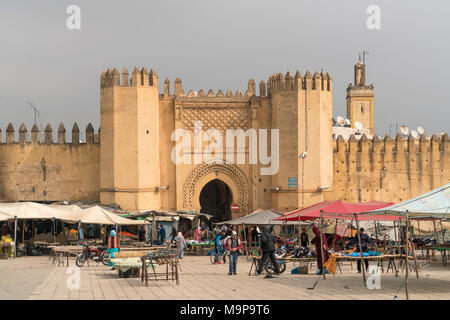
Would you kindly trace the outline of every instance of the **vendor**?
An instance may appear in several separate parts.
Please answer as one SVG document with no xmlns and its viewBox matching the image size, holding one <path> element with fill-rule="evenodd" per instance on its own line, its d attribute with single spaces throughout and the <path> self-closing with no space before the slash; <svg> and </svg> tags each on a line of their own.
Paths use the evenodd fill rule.
<svg viewBox="0 0 450 320">
<path fill-rule="evenodd" d="M 195 230 L 194 235 L 194 240 L 198 241 L 202 240 L 201 239 L 202 232 L 200 227 L 199 227 Z"/>
<path fill-rule="evenodd" d="M 354 245 L 356 245 L 356 252 L 362 253 L 361 252 L 359 244 L 359 238 L 360 238 L 362 250 L 363 253 L 367 253 L 370 248 L 371 244 L 371 241 L 369 237 L 365 232 L 364 228 L 360 228 L 359 232 L 359 236 L 358 238 L 358 233 L 355 235 L 351 242 Z M 361 261 L 359 258 L 357 261 L 357 267 L 358 273 L 361 273 Z M 369 263 L 367 259 L 364 259 L 365 267 L 367 272 Z"/>
<path fill-rule="evenodd" d="M 120 249 L 120 242 L 115 230 L 113 228 L 110 233 L 110 236 L 108 240 L 108 247 L 107 251 L 110 255 L 111 258 L 114 258 L 114 253 L 117 253 Z M 111 266 L 113 265 L 110 260 L 109 265 Z"/>
<path fill-rule="evenodd" d="M 305 228 L 303 228 L 300 237 L 301 242 L 301 246 L 307 248 L 309 244 L 309 238 L 308 236 Z"/>
<path fill-rule="evenodd" d="M 329 256 L 328 248 L 325 235 L 315 224 L 313 227 L 313 231 L 315 235 L 314 243 L 315 243 L 317 258 L 317 274 L 321 274 L 322 272 L 322 264 L 323 266 L 322 258 L 322 254 L 323 256 L 324 263 L 328 260 Z M 322 238 L 322 248 L 321 245 L 321 236 Z M 328 272 L 325 268 L 325 273 L 329 273 Z"/>
</svg>

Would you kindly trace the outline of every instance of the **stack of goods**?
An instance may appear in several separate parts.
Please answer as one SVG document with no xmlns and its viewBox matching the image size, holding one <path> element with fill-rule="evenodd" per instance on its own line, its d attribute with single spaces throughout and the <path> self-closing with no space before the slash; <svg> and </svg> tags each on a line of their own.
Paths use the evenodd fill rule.
<svg viewBox="0 0 450 320">
<path fill-rule="evenodd" d="M 77 242 L 78 240 L 78 231 L 74 229 L 70 229 L 68 234 L 67 237 L 67 241 L 70 242 Z"/>
</svg>

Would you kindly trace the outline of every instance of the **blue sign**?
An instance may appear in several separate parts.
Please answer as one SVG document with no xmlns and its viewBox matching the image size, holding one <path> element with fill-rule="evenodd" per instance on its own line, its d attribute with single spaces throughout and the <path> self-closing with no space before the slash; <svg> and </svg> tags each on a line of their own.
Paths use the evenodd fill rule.
<svg viewBox="0 0 450 320">
<path fill-rule="evenodd" d="M 288 188 L 297 188 L 297 178 L 295 177 L 288 177 Z"/>
</svg>

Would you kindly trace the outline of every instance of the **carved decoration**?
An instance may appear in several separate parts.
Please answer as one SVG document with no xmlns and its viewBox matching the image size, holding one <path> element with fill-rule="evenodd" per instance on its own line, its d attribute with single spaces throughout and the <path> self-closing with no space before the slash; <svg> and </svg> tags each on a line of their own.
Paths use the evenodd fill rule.
<svg viewBox="0 0 450 320">
<path fill-rule="evenodd" d="M 217 105 L 195 106 L 183 106 L 181 120 L 183 129 L 190 130 L 194 130 L 194 121 L 202 121 L 202 130 L 216 129 L 224 133 L 226 129 L 235 129 L 242 128 L 245 132 L 250 126 L 249 106 L 242 107 L 226 106 L 222 104 Z"/>
<path fill-rule="evenodd" d="M 248 213 L 249 207 L 249 202 L 250 194 L 246 176 L 237 166 L 229 164 L 211 164 L 205 163 L 196 167 L 185 182 L 184 187 L 184 198 L 183 207 L 188 209 L 194 207 L 194 195 L 197 182 L 204 176 L 214 172 L 219 172 L 231 178 L 235 184 L 239 194 L 238 197 L 239 198 L 238 202 L 242 213 Z"/>
</svg>

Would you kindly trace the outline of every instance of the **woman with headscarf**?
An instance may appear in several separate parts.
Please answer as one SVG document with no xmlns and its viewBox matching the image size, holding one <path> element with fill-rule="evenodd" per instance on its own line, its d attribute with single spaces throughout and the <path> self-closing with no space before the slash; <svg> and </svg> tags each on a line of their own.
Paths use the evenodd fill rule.
<svg viewBox="0 0 450 320">
<path fill-rule="evenodd" d="M 328 248 L 326 238 L 324 233 L 314 224 L 313 229 L 313 231 L 315 235 L 315 245 L 317 257 L 317 267 L 318 269 L 317 274 L 323 273 L 322 272 L 322 264 L 323 266 L 322 257 L 322 252 L 323 254 L 323 259 L 325 263 L 328 260 L 329 256 Z M 321 236 L 322 238 L 322 249 L 321 246 Z M 327 270 L 324 271 L 327 273 Z"/>
<path fill-rule="evenodd" d="M 202 230 L 201 232 L 201 227 L 199 227 L 195 230 L 194 235 L 194 240 L 199 241 L 201 240 Z"/>
<path fill-rule="evenodd" d="M 177 244 L 178 252 L 178 258 L 181 259 L 183 258 L 184 253 L 184 249 L 186 246 L 186 242 L 184 237 L 181 232 L 178 232 L 177 236 L 175 239 Z"/>
</svg>

